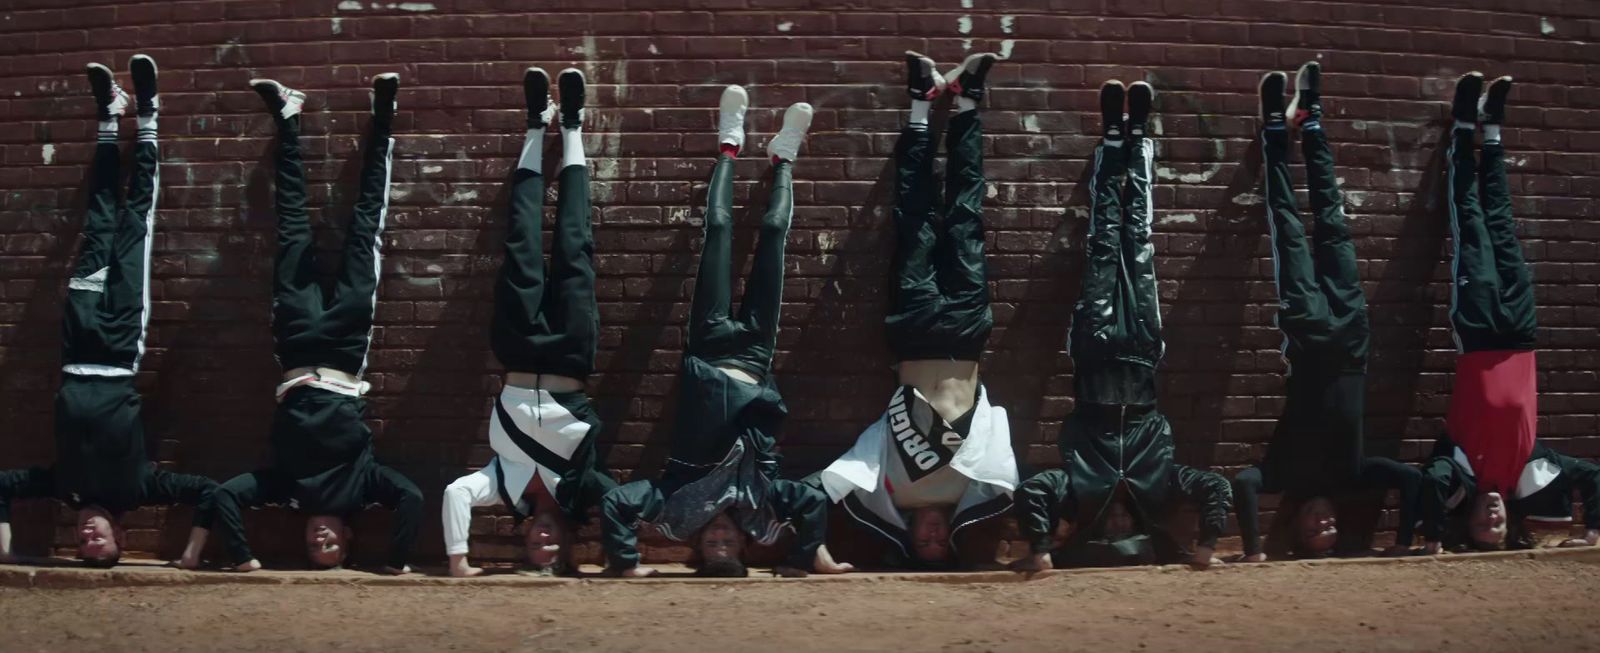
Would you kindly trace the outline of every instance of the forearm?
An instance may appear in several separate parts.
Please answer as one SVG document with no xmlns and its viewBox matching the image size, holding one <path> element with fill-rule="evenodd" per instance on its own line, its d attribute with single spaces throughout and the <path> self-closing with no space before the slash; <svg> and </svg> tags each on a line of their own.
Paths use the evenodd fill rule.
<svg viewBox="0 0 1600 653">
<path fill-rule="evenodd" d="M 471 499 L 467 492 L 452 485 L 446 489 L 443 497 L 442 522 L 446 555 L 466 555 L 469 551 L 471 520 Z"/>
<path fill-rule="evenodd" d="M 1070 492 L 1069 479 L 1065 471 L 1057 469 L 1047 471 L 1030 478 L 1021 485 L 1016 493 L 1014 512 L 1020 532 L 1029 543 L 1031 552 L 1037 554 L 1048 553 L 1054 547 L 1054 533 L 1059 517 L 1060 506 L 1067 499 Z"/>
<path fill-rule="evenodd" d="M 1227 514 L 1232 507 L 1233 495 L 1230 485 L 1222 476 L 1213 472 L 1203 471 L 1179 464 L 1175 469 L 1178 490 L 1199 509 L 1200 519 L 1197 545 L 1212 550 L 1226 526 Z"/>
<path fill-rule="evenodd" d="M 7 516 L 0 519 L 0 559 L 5 559 L 12 556 L 12 528 Z"/>
<path fill-rule="evenodd" d="M 253 492 L 254 484 L 252 480 L 246 488 L 241 476 L 219 488 L 215 495 L 213 517 L 214 527 L 220 529 L 223 535 L 229 561 L 233 565 L 243 564 L 255 559 L 246 537 L 242 514 L 244 503 L 241 492 Z"/>
<path fill-rule="evenodd" d="M 190 535 L 180 561 L 181 566 L 192 569 L 198 566 L 202 552 L 209 536 L 209 529 L 197 526 L 191 528 Z"/>
<path fill-rule="evenodd" d="M 818 548 L 823 545 L 826 535 L 828 497 L 821 491 L 802 484 L 789 481 L 776 481 L 773 487 L 780 517 L 786 519 L 794 530 L 795 536 L 788 558 L 787 566 L 804 570 L 812 570 Z"/>
<path fill-rule="evenodd" d="M 602 501 L 602 544 L 609 568 L 616 570 L 626 570 L 639 566 L 640 557 L 637 548 L 637 531 L 642 519 L 659 512 L 659 493 L 649 481 L 637 481 L 619 487 L 607 494 Z"/>
<path fill-rule="evenodd" d="M 1263 479 L 1259 468 L 1252 467 L 1243 471 L 1233 480 L 1232 485 L 1234 505 L 1240 531 L 1244 552 L 1248 557 L 1262 553 L 1259 529 L 1259 510 L 1258 497 L 1263 485 Z"/>
</svg>

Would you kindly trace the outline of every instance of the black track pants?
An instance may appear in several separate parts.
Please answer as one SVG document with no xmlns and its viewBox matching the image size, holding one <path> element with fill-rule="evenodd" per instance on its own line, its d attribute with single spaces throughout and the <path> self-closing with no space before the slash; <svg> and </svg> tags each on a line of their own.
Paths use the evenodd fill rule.
<svg viewBox="0 0 1600 653">
<path fill-rule="evenodd" d="M 1453 131 L 1448 157 L 1448 190 L 1454 249 L 1451 319 L 1459 352 L 1502 350 L 1533 350 L 1536 346 L 1536 313 L 1532 279 L 1515 231 L 1506 171 L 1504 147 L 1497 143 L 1483 144 L 1481 161 L 1475 160 L 1472 149 L 1474 132 L 1465 128 Z"/>
<path fill-rule="evenodd" d="M 278 214 L 278 248 L 274 275 L 273 329 L 278 360 L 283 369 L 325 366 L 358 376 L 364 373 L 370 347 L 380 268 L 380 237 L 387 217 L 393 140 L 385 128 L 375 126 L 364 148 L 357 203 L 344 247 L 344 261 L 331 293 L 320 282 L 315 264 L 311 228 L 306 212 L 307 186 L 299 136 L 299 116 L 278 124 L 276 199 Z"/>
<path fill-rule="evenodd" d="M 542 224 L 545 177 L 528 169 L 516 169 L 511 191 L 510 231 L 505 244 L 505 256 L 495 288 L 495 304 L 490 343 L 501 363 L 510 371 L 554 374 L 583 379 L 593 371 L 598 335 L 598 313 L 595 297 L 594 246 L 590 219 L 591 209 L 588 167 L 574 164 L 560 170 L 556 222 L 549 265 L 545 261 L 542 244 Z"/>
<path fill-rule="evenodd" d="M 144 351 L 149 312 L 149 278 L 153 221 L 159 185 L 159 149 L 154 140 L 140 140 L 136 146 L 134 173 L 130 180 L 126 205 L 119 206 L 117 192 L 120 170 L 120 150 L 115 142 L 101 142 L 95 148 L 93 176 L 81 251 L 72 271 L 63 321 L 63 363 L 65 373 L 93 376 L 133 376 L 138 370 Z"/>
<path fill-rule="evenodd" d="M 893 260 L 890 312 L 885 321 L 888 343 L 897 360 L 979 360 L 993 326 L 984 249 L 982 205 L 986 191 L 982 154 L 982 127 L 977 110 L 957 113 L 948 123 L 946 187 L 942 215 L 935 217 L 932 163 L 934 144 L 926 126 L 914 125 L 904 128 L 896 145 L 896 204 L 892 212 L 898 240 Z"/>
<path fill-rule="evenodd" d="M 768 373 L 775 350 L 784 281 L 784 253 L 793 213 L 792 162 L 781 162 L 773 165 L 773 180 L 769 206 L 762 219 L 752 268 L 738 312 L 733 312 L 732 226 L 734 158 L 723 154 L 718 160 L 710 183 L 704 227 L 705 238 L 696 279 L 688 331 L 687 355 L 695 356 L 714 366 L 731 365 L 761 377 Z"/>
</svg>

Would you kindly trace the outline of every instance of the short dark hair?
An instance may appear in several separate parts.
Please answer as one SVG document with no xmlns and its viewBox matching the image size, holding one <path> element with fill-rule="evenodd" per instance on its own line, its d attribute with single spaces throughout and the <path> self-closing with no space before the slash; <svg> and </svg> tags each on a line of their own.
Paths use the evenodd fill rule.
<svg viewBox="0 0 1600 653">
<path fill-rule="evenodd" d="M 704 561 L 697 569 L 696 575 L 702 577 L 725 578 L 743 578 L 749 576 L 748 568 L 739 560 L 735 558 L 720 559 Z"/>
<path fill-rule="evenodd" d="M 115 554 L 108 556 L 98 558 L 86 556 L 80 556 L 80 560 L 88 567 L 104 569 L 109 569 L 114 567 L 119 563 L 121 555 L 120 546 Z"/>
</svg>

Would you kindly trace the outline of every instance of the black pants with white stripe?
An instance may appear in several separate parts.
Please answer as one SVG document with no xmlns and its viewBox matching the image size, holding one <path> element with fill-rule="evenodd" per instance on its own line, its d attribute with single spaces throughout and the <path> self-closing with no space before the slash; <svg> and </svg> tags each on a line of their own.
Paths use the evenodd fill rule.
<svg viewBox="0 0 1600 653">
<path fill-rule="evenodd" d="M 1286 126 L 1262 131 L 1265 171 L 1263 186 L 1272 241 L 1274 272 L 1279 304 L 1275 322 L 1285 336 L 1284 355 L 1289 365 L 1285 406 L 1261 464 L 1243 471 L 1234 479 L 1234 494 L 1246 553 L 1260 552 L 1256 496 L 1261 493 L 1288 493 L 1298 500 L 1362 488 L 1399 487 L 1407 495 L 1400 474 L 1388 474 L 1394 461 L 1364 457 L 1365 371 L 1370 344 L 1370 328 L 1364 293 L 1360 285 L 1356 253 L 1336 175 L 1332 149 L 1322 128 L 1302 130 L 1300 137 L 1314 222 L 1309 239 L 1298 212 L 1289 163 L 1289 135 Z"/>
<path fill-rule="evenodd" d="M 299 116 L 278 122 L 276 201 L 278 213 L 278 249 L 275 267 L 272 326 L 280 365 L 286 370 L 302 367 L 327 367 L 358 376 L 364 372 L 370 345 L 380 267 L 380 238 L 387 214 L 393 140 L 385 126 L 375 124 L 365 146 L 354 215 L 345 244 L 343 264 L 331 292 L 319 281 L 311 227 L 307 213 L 307 185 L 299 135 Z"/>
<path fill-rule="evenodd" d="M 1451 320 L 1460 351 L 1535 350 L 1537 326 L 1533 282 L 1515 231 L 1503 146 L 1498 143 L 1484 143 L 1480 162 L 1473 154 L 1473 129 L 1455 129 L 1452 135 L 1448 163 L 1451 221 L 1454 244 Z"/>
<path fill-rule="evenodd" d="M 501 364 L 511 371 L 561 375 L 581 379 L 594 370 L 594 357 L 600 329 L 600 316 L 594 300 L 594 236 L 589 224 L 589 166 L 573 165 L 561 169 L 559 194 L 556 198 L 556 221 L 549 265 L 545 265 L 543 240 L 544 204 L 544 174 L 518 168 L 511 181 L 511 232 L 506 238 L 505 260 L 500 264 L 500 277 L 494 288 L 494 319 L 488 340 Z"/>
<path fill-rule="evenodd" d="M 1149 138 L 1135 138 L 1121 144 L 1097 146 L 1092 179 L 1092 201 L 1082 294 L 1075 307 L 1068 341 L 1075 368 L 1075 387 L 1078 401 L 1106 405 L 1155 405 L 1154 370 L 1164 352 L 1151 234 L 1153 218 L 1152 187 L 1154 144 Z"/>
<path fill-rule="evenodd" d="M 94 156 L 93 175 L 81 250 L 71 274 L 63 321 L 63 362 L 66 373 L 93 376 L 131 376 L 137 371 L 144 351 L 149 302 L 148 294 L 152 228 L 159 181 L 159 150 L 153 138 L 138 142 L 135 155 L 136 169 L 130 180 L 126 205 L 119 206 L 117 188 L 120 172 L 120 152 L 115 141 L 98 143 Z"/>
<path fill-rule="evenodd" d="M 896 145 L 896 202 L 892 213 L 898 239 L 891 269 L 891 309 L 885 320 L 888 343 L 897 360 L 979 360 L 994 324 L 987 281 L 982 205 L 987 188 L 983 170 L 981 121 L 976 110 L 958 113 L 950 119 L 946 138 L 947 160 L 943 206 L 939 216 L 935 216 L 936 195 L 932 167 L 935 144 L 926 126 L 914 125 L 904 128 Z"/>
<path fill-rule="evenodd" d="M 773 179 L 768 209 L 763 216 L 752 267 L 737 315 L 733 313 L 732 221 L 735 160 L 726 154 L 719 156 L 708 189 L 704 228 L 705 235 L 691 309 L 686 355 L 696 356 L 712 366 L 730 365 L 762 378 L 768 373 L 775 350 L 784 284 L 784 255 L 793 212 L 792 162 L 782 161 L 773 164 Z"/>
</svg>

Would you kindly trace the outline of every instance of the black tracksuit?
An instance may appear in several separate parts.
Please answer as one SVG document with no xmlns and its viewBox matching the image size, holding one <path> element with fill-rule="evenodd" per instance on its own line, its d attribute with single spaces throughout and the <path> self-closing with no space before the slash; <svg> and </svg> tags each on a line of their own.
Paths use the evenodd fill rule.
<svg viewBox="0 0 1600 653">
<path fill-rule="evenodd" d="M 365 371 L 371 339 L 380 267 L 380 238 L 387 212 L 393 142 L 388 125 L 375 122 L 365 149 L 355 213 L 345 245 L 344 262 L 331 292 L 317 279 L 311 229 L 306 212 L 306 182 L 299 138 L 299 116 L 278 120 L 276 197 L 279 241 L 274 280 L 273 324 L 277 358 L 284 369 L 327 367 L 358 376 Z M 313 515 L 351 516 L 372 502 L 395 510 L 387 563 L 396 569 L 406 566 L 420 521 L 423 497 L 415 484 L 397 472 L 378 463 L 373 452 L 372 433 L 364 421 L 365 402 L 358 391 L 343 393 L 308 384 L 290 388 L 280 397 L 270 430 L 274 457 L 270 468 L 238 476 L 221 486 L 217 498 L 218 519 L 227 532 L 229 556 L 235 565 L 253 559 L 244 533 L 241 508 L 280 503 Z"/>
<path fill-rule="evenodd" d="M 1064 468 L 1036 474 L 1021 485 L 1016 510 L 1019 526 L 1035 553 L 1051 552 L 1056 564 L 1064 566 L 1109 566 L 1173 561 L 1181 557 L 1181 548 L 1162 525 L 1179 496 L 1193 501 L 1201 511 L 1200 545 L 1213 546 L 1224 527 L 1231 500 L 1229 486 L 1221 476 L 1174 463 L 1171 426 L 1156 406 L 1156 368 L 1164 352 L 1151 238 L 1153 210 L 1151 199 L 1154 143 L 1148 138 L 1133 138 L 1120 144 L 1099 144 L 1095 153 L 1083 294 L 1075 308 L 1068 349 L 1074 361 L 1077 408 L 1064 422 L 1059 442 Z M 1123 500 L 1139 532 L 1130 536 L 1107 536 L 1103 530 L 1112 501 Z M 1054 551 L 1053 532 L 1060 519 L 1068 519 L 1076 528 L 1066 546 Z"/>
<path fill-rule="evenodd" d="M 1557 522 L 1570 520 L 1572 514 L 1571 493 L 1577 489 L 1583 505 L 1583 523 L 1588 530 L 1600 529 L 1600 464 L 1564 455 L 1541 443 L 1536 443 L 1526 465 L 1543 463 L 1559 473 L 1543 487 L 1524 496 L 1512 490 L 1504 496 L 1512 529 L 1519 529 L 1522 518 Z M 1449 546 L 1467 543 L 1467 539 L 1460 532 L 1468 518 L 1479 483 L 1473 471 L 1462 463 L 1463 454 L 1459 454 L 1455 443 L 1446 437 L 1436 441 L 1432 459 L 1422 467 L 1423 484 L 1419 505 L 1422 534 L 1427 541 L 1444 542 Z"/>
<path fill-rule="evenodd" d="M 787 412 L 769 369 L 776 341 L 783 286 L 783 256 L 793 211 L 791 162 L 775 163 L 771 202 L 762 222 L 751 274 L 737 315 L 732 310 L 732 262 L 731 243 L 734 158 L 722 154 L 716 165 L 708 193 L 704 244 L 697 278 L 680 378 L 680 387 L 670 457 L 661 479 L 633 481 L 606 494 L 602 503 L 603 547 L 611 569 L 628 569 L 638 566 L 637 530 L 641 522 L 653 523 L 668 538 L 686 542 L 720 512 L 727 511 L 745 533 L 761 543 L 771 544 L 786 526 L 797 535 L 786 564 L 809 571 L 825 535 L 827 496 L 816 488 L 778 478 L 777 436 Z M 757 376 L 762 382 L 753 385 L 732 378 L 717 367 L 732 366 Z"/>
<path fill-rule="evenodd" d="M 149 309 L 148 291 L 153 223 L 159 185 L 159 150 L 153 136 L 141 136 L 135 150 L 136 168 L 130 180 L 126 204 L 119 207 L 120 152 L 114 134 L 107 132 L 96 146 L 82 247 L 70 278 L 63 320 L 63 375 L 55 403 L 56 464 L 50 466 L 0 471 L 0 522 L 9 522 L 11 500 L 54 497 L 74 508 L 97 506 L 117 516 L 145 505 L 184 504 L 196 507 L 193 526 L 210 528 L 215 482 L 205 477 L 161 471 L 147 456 L 141 412 L 142 400 L 133 383 L 144 352 Z"/>
<path fill-rule="evenodd" d="M 1361 488 L 1400 488 L 1402 540 L 1408 540 L 1417 483 L 1416 471 L 1388 459 L 1362 457 L 1366 369 L 1371 338 L 1364 294 L 1360 286 L 1356 256 L 1336 176 L 1332 150 L 1320 125 L 1302 130 L 1301 138 L 1314 221 L 1312 237 L 1309 243 L 1296 206 L 1289 168 L 1288 129 L 1280 124 L 1262 131 L 1265 166 L 1264 191 L 1272 240 L 1275 281 L 1280 303 L 1275 322 L 1285 336 L 1283 355 L 1288 363 L 1285 406 L 1262 463 L 1241 472 L 1234 480 L 1236 507 L 1246 554 L 1261 552 L 1257 494 L 1287 492 L 1298 499 Z"/>
<path fill-rule="evenodd" d="M 548 266 L 543 256 L 542 231 L 545 175 L 522 167 L 514 172 L 511 191 L 510 231 L 495 291 L 495 307 L 491 329 L 491 347 L 508 371 L 567 376 L 583 380 L 593 371 L 598 339 L 599 319 L 595 296 L 594 245 L 592 233 L 590 175 L 587 165 L 568 165 L 560 171 L 554 239 Z M 603 496 L 618 484 L 602 466 L 596 444 L 603 424 L 585 392 L 551 392 L 552 398 L 576 418 L 590 425 L 586 438 L 568 458 L 560 457 L 521 431 L 507 413 L 500 396 L 496 398 L 496 419 L 523 452 L 560 476 L 555 499 L 570 523 L 587 524 L 589 507 L 598 505 Z M 516 506 L 524 488 L 505 487 L 503 472 L 498 490 L 504 504 L 520 519 Z"/>
<path fill-rule="evenodd" d="M 890 311 L 885 321 L 889 346 L 897 360 L 951 360 L 978 361 L 994 324 L 987 281 L 982 204 L 986 190 L 982 154 L 982 127 L 978 110 L 957 113 L 948 123 L 944 206 L 935 220 L 932 165 L 934 142 L 926 125 L 907 125 L 896 143 L 896 203 L 892 214 L 898 239 L 893 261 Z"/>
</svg>

